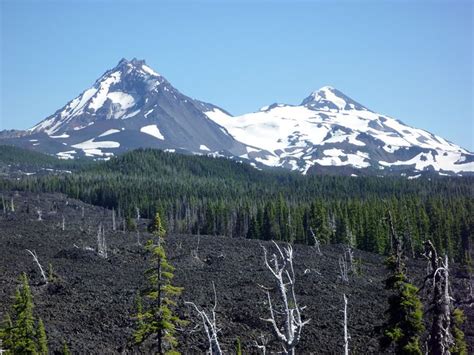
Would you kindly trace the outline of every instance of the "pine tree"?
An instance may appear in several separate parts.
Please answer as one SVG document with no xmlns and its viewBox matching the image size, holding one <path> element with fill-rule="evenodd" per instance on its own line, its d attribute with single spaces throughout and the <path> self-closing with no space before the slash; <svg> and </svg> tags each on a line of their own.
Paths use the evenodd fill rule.
<svg viewBox="0 0 474 355">
<path fill-rule="evenodd" d="M 182 292 L 182 288 L 177 287 L 172 285 L 174 267 L 169 264 L 164 247 L 164 239 L 166 232 L 161 223 L 161 219 L 158 212 L 154 218 L 153 239 L 148 240 L 145 247 L 150 255 L 151 267 L 145 272 L 148 280 L 148 287 L 145 292 L 144 304 L 138 299 L 137 329 L 134 333 L 134 339 L 137 344 L 141 344 L 148 339 L 152 338 L 157 341 L 154 345 L 158 354 L 176 354 L 175 350 L 177 343 L 175 336 L 177 326 L 184 323 L 173 313 L 172 308 L 177 305 L 174 299 Z"/>
<path fill-rule="evenodd" d="M 62 351 L 62 355 L 71 355 L 71 353 L 68 346 L 66 341 L 64 341 L 63 344 Z"/>
<path fill-rule="evenodd" d="M 3 347 L 13 353 L 17 354 L 47 354 L 48 350 L 46 332 L 42 321 L 37 322 L 33 314 L 34 304 L 27 276 L 24 272 L 20 278 L 22 283 L 21 287 L 17 289 L 12 308 L 12 318 L 7 313 L 4 324 L 0 330 L 0 337 Z"/>
<path fill-rule="evenodd" d="M 450 350 L 451 354 L 456 355 L 467 355 L 468 353 L 467 342 L 466 344 L 464 333 L 460 328 L 465 321 L 466 317 L 461 309 L 457 308 L 452 312 L 453 323 L 452 326 L 452 332 L 454 339 L 454 346 Z"/>
<path fill-rule="evenodd" d="M 418 288 L 408 282 L 405 267 L 403 260 L 403 248 L 401 240 L 395 232 L 393 225 L 391 214 L 389 213 L 389 222 L 392 244 L 392 255 L 387 259 L 386 264 L 388 269 L 391 273 L 386 282 L 386 288 L 394 292 L 389 299 L 388 319 L 383 328 L 384 332 L 381 342 L 382 348 L 387 349 L 392 343 L 394 347 L 395 354 L 413 354 L 422 355 L 420 337 L 424 331 L 423 316 L 423 305 L 418 296 Z"/>
<path fill-rule="evenodd" d="M 39 354 L 43 355 L 47 355 L 48 354 L 48 350 L 47 337 L 43 321 L 40 319 L 38 323 L 38 329 L 37 334 L 38 342 Z"/>
<path fill-rule="evenodd" d="M 1 326 L 0 327 L 0 332 L 1 348 L 6 349 L 12 348 L 13 345 L 11 333 L 13 328 L 13 324 L 10 316 L 8 312 L 4 318 Z"/>
</svg>

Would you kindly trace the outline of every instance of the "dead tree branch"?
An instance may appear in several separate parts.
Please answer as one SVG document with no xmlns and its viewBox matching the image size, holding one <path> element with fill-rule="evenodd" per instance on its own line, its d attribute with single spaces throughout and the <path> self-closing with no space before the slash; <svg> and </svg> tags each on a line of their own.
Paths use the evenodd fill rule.
<svg viewBox="0 0 474 355">
<path fill-rule="evenodd" d="M 209 314 L 203 309 L 199 309 L 194 302 L 185 302 L 185 304 L 191 305 L 198 314 L 201 319 L 201 322 L 204 328 L 209 344 L 209 354 L 214 355 L 222 355 L 222 351 L 219 342 L 218 337 L 218 333 L 220 330 L 217 325 L 216 315 L 217 301 L 217 296 L 214 282 L 212 283 L 214 295 L 214 304 Z"/>
<path fill-rule="evenodd" d="M 33 257 L 33 259 L 37 265 L 39 269 L 44 282 L 46 285 L 48 282 L 48 280 L 45 273 L 43 268 L 38 259 L 37 255 L 35 251 L 32 251 L 28 249 L 25 250 Z"/>
<path fill-rule="evenodd" d="M 277 307 L 273 305 L 269 291 L 266 291 L 270 316 L 271 317 L 263 320 L 271 323 L 275 335 L 282 345 L 284 350 L 285 354 L 294 354 L 296 346 L 300 340 L 302 329 L 310 320 L 303 321 L 301 314 L 305 307 L 300 307 L 297 302 L 295 290 L 295 283 L 296 279 L 293 264 L 294 255 L 292 247 L 288 244 L 286 247 L 280 248 L 277 243 L 273 242 L 278 253 L 273 253 L 269 260 L 266 248 L 262 246 L 264 253 L 264 259 L 265 265 L 272 274 L 276 282 L 279 293 L 281 306 Z M 281 315 L 283 324 L 280 326 L 278 320 L 275 314 Z"/>
</svg>

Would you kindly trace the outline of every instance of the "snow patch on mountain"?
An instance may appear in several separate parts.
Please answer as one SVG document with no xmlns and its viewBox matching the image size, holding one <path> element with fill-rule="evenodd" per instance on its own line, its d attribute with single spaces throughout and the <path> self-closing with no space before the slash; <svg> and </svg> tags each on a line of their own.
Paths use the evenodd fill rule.
<svg viewBox="0 0 474 355">
<path fill-rule="evenodd" d="M 114 154 L 110 152 L 105 153 L 100 149 L 109 148 L 116 148 L 120 147 L 120 143 L 113 141 L 96 141 L 93 139 L 92 139 L 76 144 L 72 145 L 73 148 L 81 149 L 85 154 L 87 156 L 110 156 Z"/>
<path fill-rule="evenodd" d="M 90 105 L 89 103 L 89 108 L 96 111 L 102 107 L 109 96 L 108 97 L 110 86 L 119 82 L 120 82 L 121 78 L 121 73 L 122 72 L 118 71 L 113 73 L 108 77 L 100 83 L 99 88 L 96 95 L 92 99 Z"/>
<path fill-rule="evenodd" d="M 148 125 L 140 128 L 140 131 L 147 134 L 152 136 L 158 139 L 163 140 L 165 139 L 156 124 L 152 125 Z"/>
<path fill-rule="evenodd" d="M 141 67 L 144 72 L 153 76 L 161 77 L 161 75 L 148 66 L 144 64 Z"/>
<path fill-rule="evenodd" d="M 121 131 L 117 129 L 110 129 L 106 131 L 99 135 L 98 137 L 102 137 L 117 133 L 118 133 Z"/>
<path fill-rule="evenodd" d="M 51 135 L 48 137 L 55 139 L 65 138 L 69 138 L 70 136 L 68 134 L 64 133 L 60 135 Z"/>
</svg>

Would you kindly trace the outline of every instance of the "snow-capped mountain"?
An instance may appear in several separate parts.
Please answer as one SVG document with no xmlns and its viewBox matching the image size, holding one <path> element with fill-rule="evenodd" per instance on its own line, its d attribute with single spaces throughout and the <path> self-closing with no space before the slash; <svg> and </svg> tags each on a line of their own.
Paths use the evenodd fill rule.
<svg viewBox="0 0 474 355">
<path fill-rule="evenodd" d="M 362 173 L 409 172 L 412 176 L 425 171 L 435 171 L 441 174 L 459 174 L 472 173 L 474 169 L 474 155 L 466 150 L 440 137 L 423 130 L 410 127 L 398 120 L 371 111 L 334 88 L 326 86 L 312 93 L 298 105 L 275 104 L 264 107 L 258 112 L 233 117 L 218 108 L 214 108 L 206 113 L 213 121 L 222 126 L 236 139 L 249 146 L 263 149 L 271 154 L 249 153 L 249 158 L 269 166 L 279 166 L 306 173 L 326 173 L 331 171 L 358 174 Z"/>
<path fill-rule="evenodd" d="M 182 94 L 143 61 L 122 59 L 116 67 L 103 74 L 93 85 L 53 114 L 27 131 L 0 131 L 0 143 L 12 144 L 57 155 L 62 158 L 74 158 L 82 155 L 103 158 L 140 147 L 150 147 L 186 153 L 219 155 L 247 161 L 258 167 L 270 166 L 288 168 L 306 174 L 330 173 L 355 174 L 406 174 L 413 177 L 426 172 L 461 175 L 474 174 L 474 154 L 440 137 L 423 130 L 408 126 L 398 120 L 372 111 L 332 87 L 324 87 L 305 98 L 300 105 L 274 104 L 264 107 L 260 111 L 235 117 L 217 106 L 196 100 Z"/>
<path fill-rule="evenodd" d="M 207 117 L 203 112 L 218 108 L 213 105 L 195 100 L 182 94 L 176 89 L 162 76 L 146 65 L 145 61 L 134 59 L 130 61 L 122 59 L 116 67 L 104 73 L 93 85 L 53 114 L 22 134 L 21 145 L 54 154 L 63 158 L 71 158 L 83 155 L 102 158 L 140 147 L 149 147 L 197 153 L 216 152 L 222 155 L 235 156 L 246 152 L 244 145 L 238 142 L 223 129 Z"/>
</svg>

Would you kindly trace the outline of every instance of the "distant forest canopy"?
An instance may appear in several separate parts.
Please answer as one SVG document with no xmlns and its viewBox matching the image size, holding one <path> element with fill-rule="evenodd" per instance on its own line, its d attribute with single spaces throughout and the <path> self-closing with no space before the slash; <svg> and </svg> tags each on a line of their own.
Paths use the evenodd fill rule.
<svg viewBox="0 0 474 355">
<path fill-rule="evenodd" d="M 351 243 L 359 249 L 385 254 L 389 247 L 387 212 L 391 210 L 397 232 L 403 235 L 410 253 L 419 254 L 422 249 L 422 241 L 428 238 L 432 239 L 436 247 L 458 261 L 470 263 L 470 253 L 474 232 L 474 177 L 435 177 L 410 180 L 400 177 L 382 177 L 303 176 L 298 173 L 280 169 L 260 171 L 248 165 L 223 158 L 174 154 L 150 149 L 139 149 L 114 158 L 106 162 L 67 162 L 37 153 L 29 154 L 17 148 L 5 153 L 0 146 L 0 163 L 32 165 L 46 163 L 58 169 L 72 169 L 72 174 L 29 176 L 19 179 L 0 178 L 0 189 L 39 192 L 59 192 L 86 202 L 114 209 L 130 220 L 134 219 L 138 207 L 141 217 L 152 218 L 157 211 L 164 217 L 167 231 L 173 233 L 221 235 L 269 240 L 278 240 L 313 245 L 312 230 L 321 243 Z M 23 152 L 16 158 L 15 151 Z"/>
</svg>

